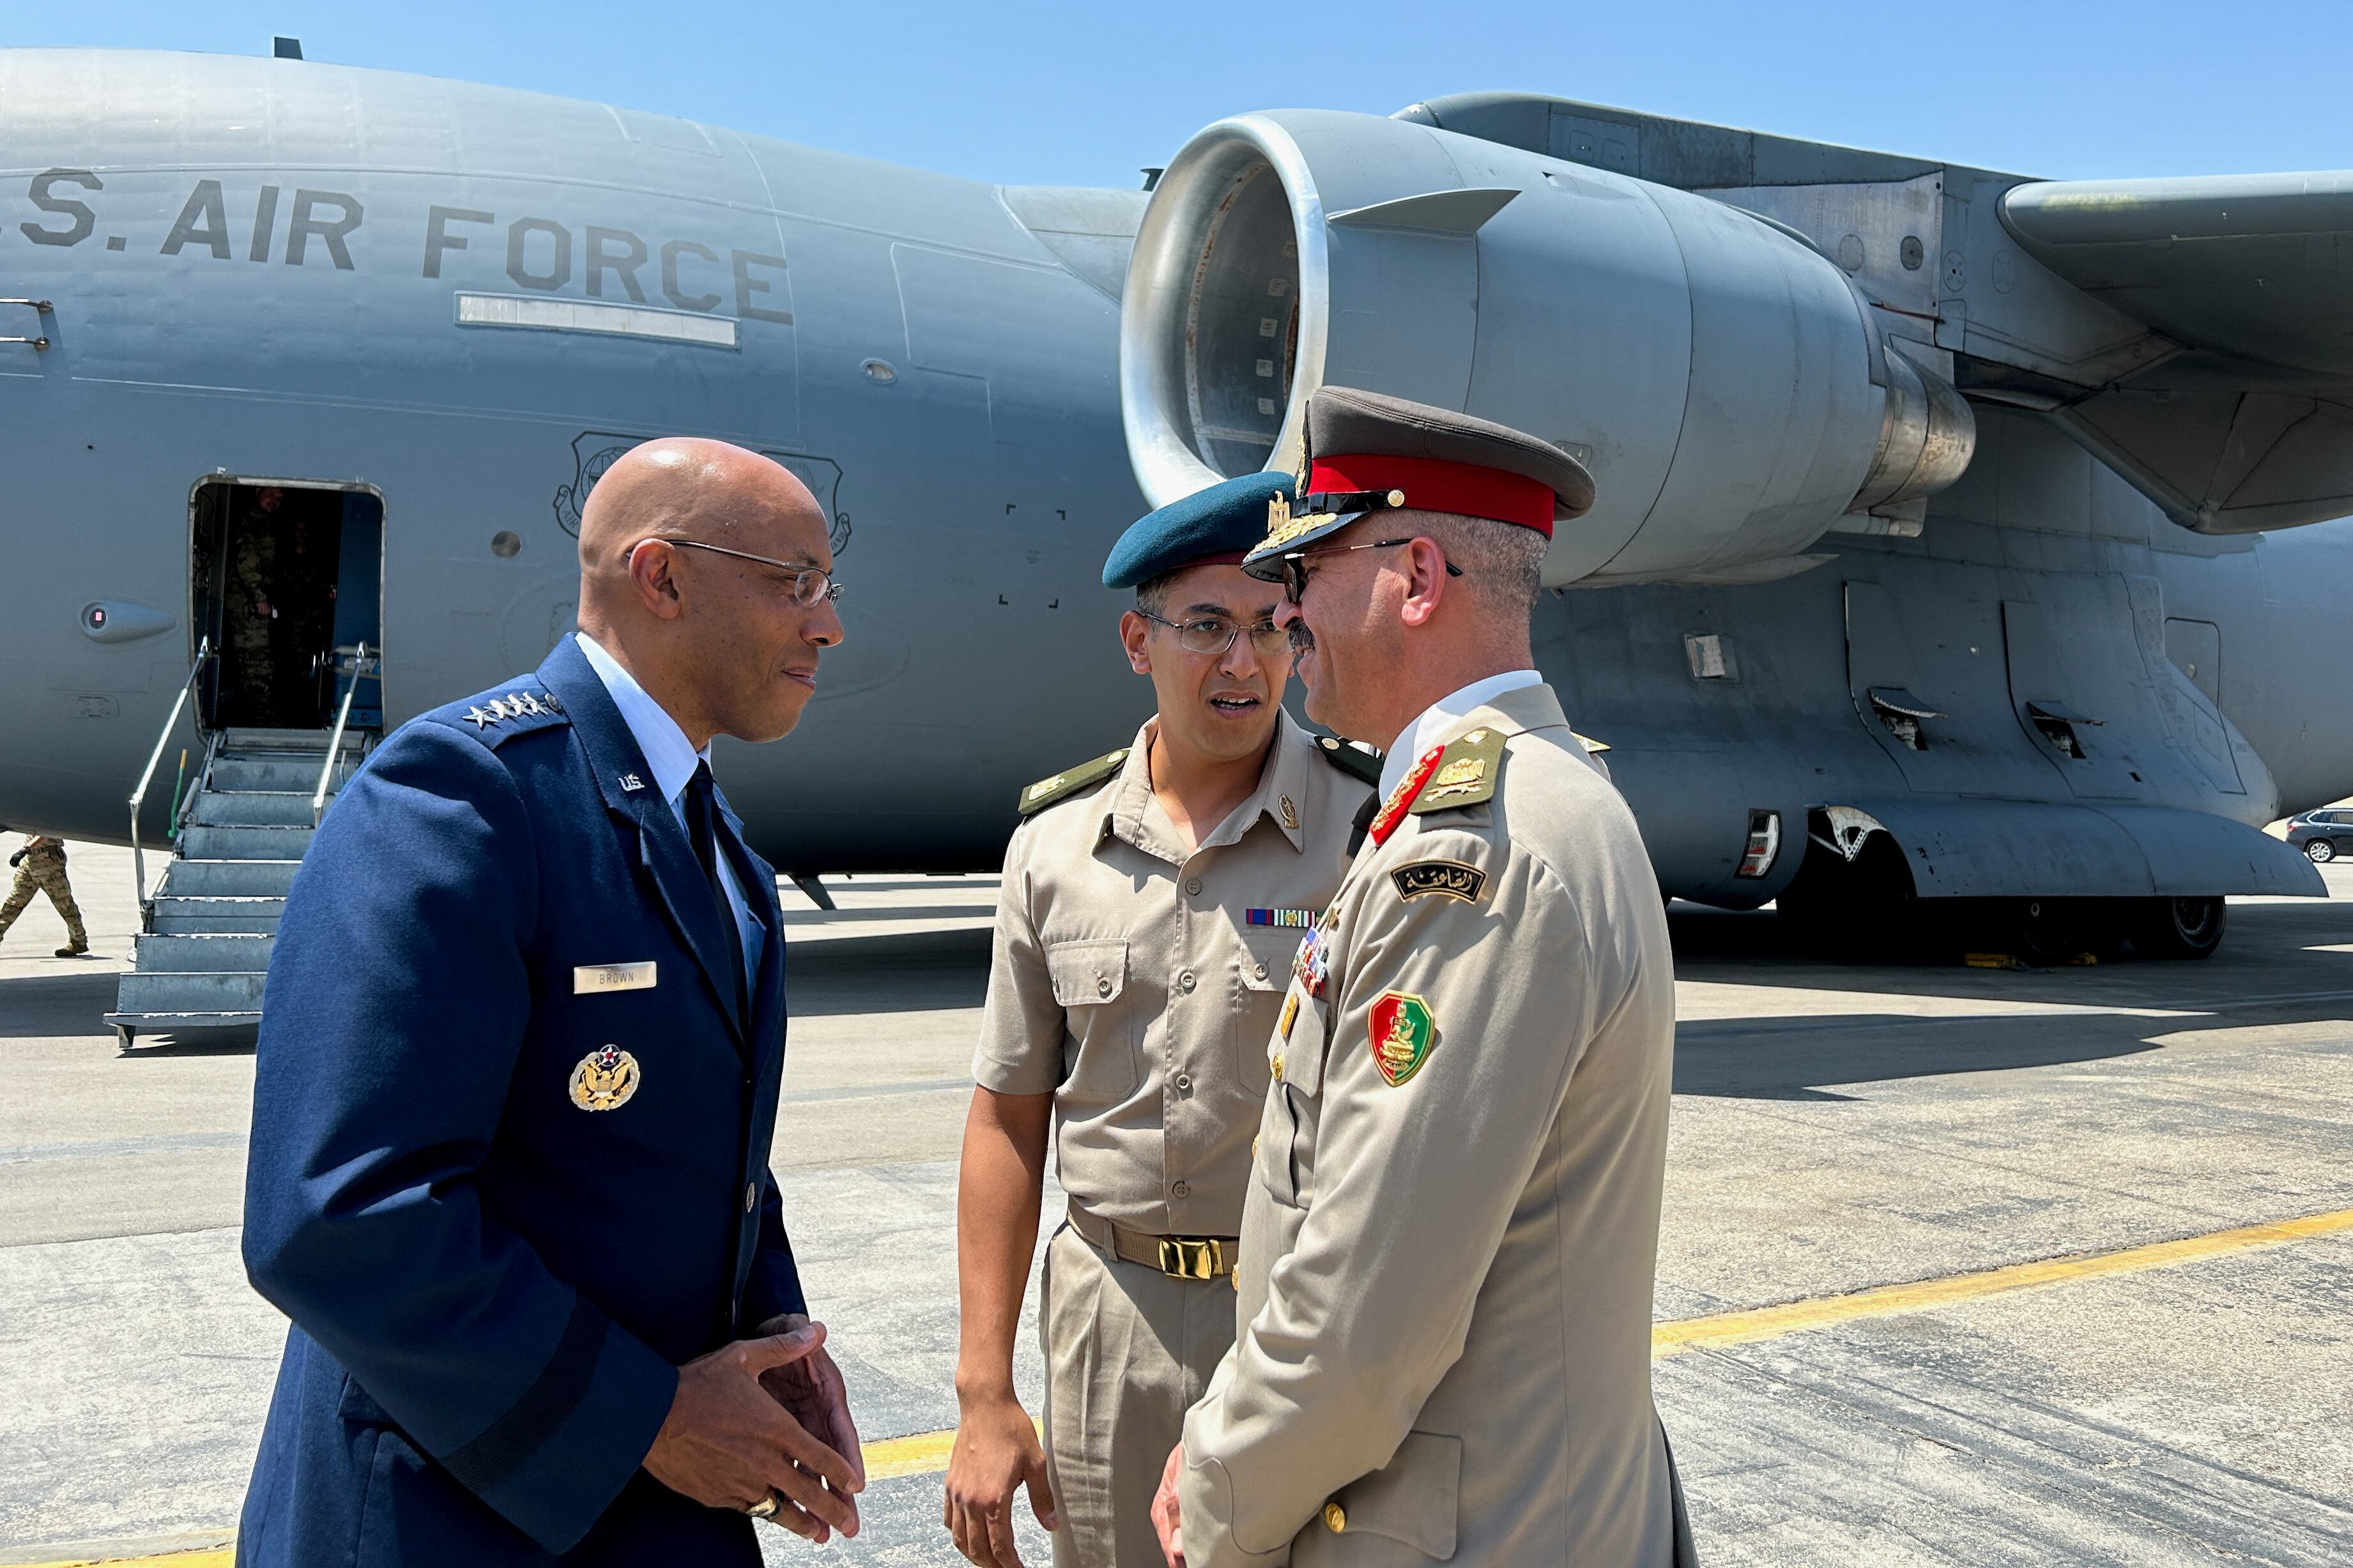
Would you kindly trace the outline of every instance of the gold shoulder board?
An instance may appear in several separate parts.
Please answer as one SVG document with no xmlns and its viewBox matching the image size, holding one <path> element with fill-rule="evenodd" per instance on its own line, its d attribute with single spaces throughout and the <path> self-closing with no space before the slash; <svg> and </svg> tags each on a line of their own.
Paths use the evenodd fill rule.
<svg viewBox="0 0 2353 1568">
<path fill-rule="evenodd" d="M 1417 815 L 1471 806 L 1488 802 L 1495 793 L 1504 763 L 1507 736 L 1491 726 L 1471 731 L 1448 745 L 1409 810 Z"/>
<path fill-rule="evenodd" d="M 1121 770 L 1132 749 L 1124 747 L 1033 784 L 1021 790 L 1017 807 L 1018 814 L 1025 817 L 1104 780 Z"/>
</svg>

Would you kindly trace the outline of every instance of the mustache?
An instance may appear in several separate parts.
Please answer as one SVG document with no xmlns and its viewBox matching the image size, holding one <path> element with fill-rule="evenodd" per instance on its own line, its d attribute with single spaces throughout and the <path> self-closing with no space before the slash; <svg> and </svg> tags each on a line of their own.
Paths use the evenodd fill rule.
<svg viewBox="0 0 2353 1568">
<path fill-rule="evenodd" d="M 1294 621 L 1288 629 L 1289 649 L 1294 656 L 1312 649 L 1316 645 L 1314 636 L 1303 621 Z"/>
</svg>

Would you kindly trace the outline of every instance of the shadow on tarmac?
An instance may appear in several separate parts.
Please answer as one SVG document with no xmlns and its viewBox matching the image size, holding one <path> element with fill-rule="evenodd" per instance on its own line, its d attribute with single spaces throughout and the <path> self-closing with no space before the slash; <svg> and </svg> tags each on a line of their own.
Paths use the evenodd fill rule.
<svg viewBox="0 0 2353 1568">
<path fill-rule="evenodd" d="M 111 1037 L 113 1032 L 101 1019 L 115 1005 L 120 976 L 111 969 L 82 973 L 48 973 L 0 979 L 0 1039 L 34 1038 Z"/>
<path fill-rule="evenodd" d="M 977 1008 L 985 998 L 992 933 L 985 928 L 945 931 L 894 933 L 793 943 L 788 931 L 786 992 L 788 1016 L 802 1018 L 867 1013 L 921 1012 Z"/>
<path fill-rule="evenodd" d="M 2159 1048 L 2143 1035 L 2179 1026 L 2179 1021 L 2097 1015 L 2069 1015 L 2063 1029 L 2053 1029 L 2046 1018 L 2028 1016 L 1839 1015 L 1759 1019 L 1685 1019 L 1677 1026 L 1673 1089 L 1677 1094 L 1756 1100 L 1847 1100 L 1857 1097 L 1831 1091 L 1827 1086 L 2044 1067 L 2126 1057 Z"/>
</svg>

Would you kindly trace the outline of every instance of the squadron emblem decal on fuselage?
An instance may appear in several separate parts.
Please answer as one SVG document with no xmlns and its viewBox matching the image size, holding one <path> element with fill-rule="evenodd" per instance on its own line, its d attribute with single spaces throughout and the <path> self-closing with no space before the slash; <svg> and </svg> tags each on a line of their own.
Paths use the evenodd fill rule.
<svg viewBox="0 0 2353 1568">
<path fill-rule="evenodd" d="M 558 524 L 567 535 L 577 538 L 588 493 L 617 459 L 653 436 L 593 430 L 582 432 L 571 441 L 575 470 L 570 481 L 557 486 L 551 502 Z M 786 468 L 805 484 L 830 520 L 828 544 L 837 559 L 846 551 L 853 532 L 849 512 L 837 505 L 842 472 L 839 465 L 828 458 L 761 447 L 757 450 Z"/>
</svg>

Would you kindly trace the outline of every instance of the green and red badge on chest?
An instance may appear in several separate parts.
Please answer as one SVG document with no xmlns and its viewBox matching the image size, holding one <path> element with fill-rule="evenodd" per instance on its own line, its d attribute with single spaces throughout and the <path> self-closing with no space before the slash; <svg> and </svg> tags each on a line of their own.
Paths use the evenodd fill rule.
<svg viewBox="0 0 2353 1568">
<path fill-rule="evenodd" d="M 1369 1017 L 1370 1047 L 1375 1065 L 1387 1083 L 1395 1088 L 1411 1079 L 1427 1059 L 1436 1037 L 1434 1017 L 1426 1001 L 1415 994 L 1393 991 L 1384 993 L 1371 1008 Z"/>
</svg>

